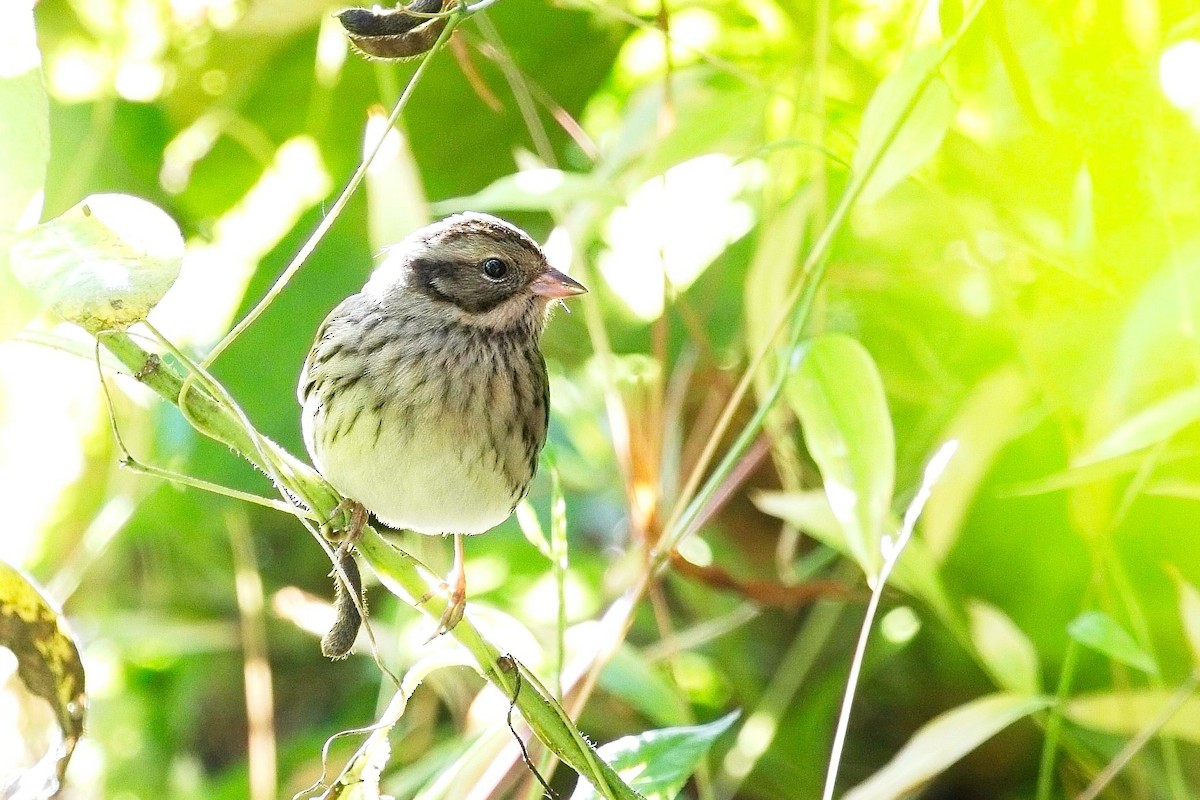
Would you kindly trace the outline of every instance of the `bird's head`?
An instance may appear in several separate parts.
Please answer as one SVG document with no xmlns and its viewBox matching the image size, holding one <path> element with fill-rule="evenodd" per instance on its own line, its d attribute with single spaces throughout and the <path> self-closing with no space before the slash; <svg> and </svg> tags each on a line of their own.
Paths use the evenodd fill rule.
<svg viewBox="0 0 1200 800">
<path fill-rule="evenodd" d="M 442 313 L 450 312 L 461 323 L 501 330 L 535 319 L 539 327 L 550 302 L 588 291 L 580 283 L 550 266 L 539 245 L 521 230 L 491 215 L 472 213 L 452 216 L 418 230 L 390 251 L 387 259 L 366 289 L 401 290 L 407 295 L 419 294 Z"/>
</svg>

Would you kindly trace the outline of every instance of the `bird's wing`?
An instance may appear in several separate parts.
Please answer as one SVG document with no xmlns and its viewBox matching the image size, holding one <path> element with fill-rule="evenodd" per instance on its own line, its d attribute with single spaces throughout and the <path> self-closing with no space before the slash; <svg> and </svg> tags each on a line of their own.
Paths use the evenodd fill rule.
<svg viewBox="0 0 1200 800">
<path fill-rule="evenodd" d="M 325 356 L 323 348 L 329 341 L 334 328 L 345 321 L 348 317 L 353 316 L 348 313 L 353 306 L 361 302 L 361 295 L 356 294 L 348 297 L 340 303 L 329 313 L 316 332 L 313 344 L 306 358 L 301 372 L 297 389 L 297 397 L 300 405 L 304 406 L 317 380 L 313 368 L 314 360 Z"/>
</svg>

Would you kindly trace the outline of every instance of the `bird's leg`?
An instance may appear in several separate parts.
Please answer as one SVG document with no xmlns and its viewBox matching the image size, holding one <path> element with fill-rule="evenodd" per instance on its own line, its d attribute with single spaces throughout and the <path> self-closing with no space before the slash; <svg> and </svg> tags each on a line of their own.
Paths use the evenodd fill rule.
<svg viewBox="0 0 1200 800">
<path fill-rule="evenodd" d="M 447 600 L 447 606 L 431 639 L 450 631 L 463 617 L 466 604 L 466 586 L 464 536 L 460 534 L 454 534 L 454 562 L 450 573 L 447 578 L 448 595 Z"/>
<path fill-rule="evenodd" d="M 328 521 L 321 525 L 321 533 L 330 541 L 339 543 L 338 552 L 343 552 L 350 549 L 359 540 L 369 518 L 369 513 L 363 504 L 349 498 L 343 498 L 335 508 Z M 335 528 L 332 521 L 340 514 L 345 516 L 346 522 L 344 526 Z"/>
</svg>

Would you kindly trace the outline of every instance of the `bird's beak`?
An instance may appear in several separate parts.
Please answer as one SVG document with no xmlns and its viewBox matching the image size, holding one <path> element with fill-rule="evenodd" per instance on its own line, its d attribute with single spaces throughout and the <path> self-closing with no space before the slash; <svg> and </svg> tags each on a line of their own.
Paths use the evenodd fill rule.
<svg viewBox="0 0 1200 800">
<path fill-rule="evenodd" d="M 553 268 L 547 268 L 532 281 L 529 288 L 536 295 L 550 299 L 559 299 L 588 292 L 583 285 L 565 274 Z"/>
</svg>

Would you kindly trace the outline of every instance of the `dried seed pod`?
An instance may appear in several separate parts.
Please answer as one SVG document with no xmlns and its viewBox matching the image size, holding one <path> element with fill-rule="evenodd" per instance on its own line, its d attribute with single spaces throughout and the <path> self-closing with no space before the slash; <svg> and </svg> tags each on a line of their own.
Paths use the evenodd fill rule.
<svg viewBox="0 0 1200 800">
<path fill-rule="evenodd" d="M 321 641 L 322 654 L 330 659 L 340 660 L 348 656 L 356 638 L 362 619 L 358 606 L 354 600 L 357 596 L 359 603 L 364 603 L 360 571 L 352 554 L 349 549 L 338 551 L 338 560 L 342 570 L 332 572 L 335 584 L 335 607 L 337 615 L 334 624 Z M 351 585 L 344 586 L 340 573 L 344 572 Z"/>
<path fill-rule="evenodd" d="M 415 0 L 407 6 L 401 6 L 388 10 L 377 8 L 349 8 L 337 14 L 354 47 L 369 57 L 390 60 L 407 60 L 429 52 L 446 26 L 448 18 L 429 18 L 416 15 L 435 13 L 447 10 L 453 6 L 455 0 Z"/>
</svg>

